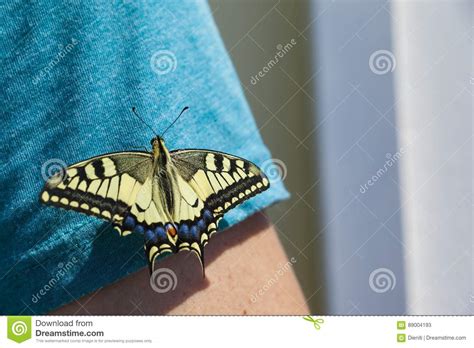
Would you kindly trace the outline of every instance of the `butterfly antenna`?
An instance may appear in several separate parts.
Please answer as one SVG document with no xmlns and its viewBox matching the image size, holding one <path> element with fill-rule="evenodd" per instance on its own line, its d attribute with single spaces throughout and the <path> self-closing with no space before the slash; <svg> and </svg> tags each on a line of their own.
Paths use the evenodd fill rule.
<svg viewBox="0 0 474 348">
<path fill-rule="evenodd" d="M 152 131 L 155 136 L 159 136 L 158 135 L 150 125 L 136 112 L 136 108 L 134 107 L 132 107 L 132 111 L 139 120 L 143 123 Z"/>
<path fill-rule="evenodd" d="M 185 111 L 189 109 L 189 107 L 187 106 L 183 108 L 183 109 L 173 122 L 168 126 L 162 134 L 161 137 L 163 137 L 166 132 L 172 127 Z"/>
</svg>

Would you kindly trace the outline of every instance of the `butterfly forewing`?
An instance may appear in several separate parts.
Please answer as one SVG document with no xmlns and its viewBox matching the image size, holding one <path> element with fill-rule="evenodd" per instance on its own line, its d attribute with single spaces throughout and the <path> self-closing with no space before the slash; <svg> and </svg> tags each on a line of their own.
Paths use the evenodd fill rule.
<svg viewBox="0 0 474 348">
<path fill-rule="evenodd" d="M 136 196 L 152 169 L 152 158 L 149 153 L 141 152 L 121 152 L 108 154 L 92 158 L 67 167 L 64 171 L 57 174 L 48 179 L 40 195 L 40 199 L 43 203 L 74 210 L 90 215 L 113 221 L 120 221 L 134 203 Z"/>
<path fill-rule="evenodd" d="M 179 150 L 171 152 L 172 159 L 181 176 L 183 177 L 212 211 L 215 216 L 220 216 L 237 205 L 268 188 L 270 184 L 264 173 L 253 163 L 242 158 L 219 152 L 204 150 Z"/>
</svg>

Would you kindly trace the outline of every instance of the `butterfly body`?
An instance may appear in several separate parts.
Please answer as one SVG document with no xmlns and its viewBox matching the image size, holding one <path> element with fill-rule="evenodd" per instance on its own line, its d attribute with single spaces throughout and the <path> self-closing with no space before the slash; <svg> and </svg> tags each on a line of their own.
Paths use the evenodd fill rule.
<svg viewBox="0 0 474 348">
<path fill-rule="evenodd" d="M 92 158 L 67 167 L 64 172 L 57 173 L 48 179 L 40 197 L 41 203 L 74 210 L 110 221 L 121 236 L 125 236 L 131 233 L 138 233 L 144 236 L 145 251 L 151 272 L 153 271 L 155 259 L 161 254 L 189 250 L 197 255 L 203 267 L 203 250 L 211 236 L 216 232 L 218 224 L 224 213 L 249 198 L 267 189 L 271 183 L 256 165 L 244 159 L 224 153 L 206 150 L 185 150 L 169 151 L 161 137 L 157 136 L 151 140 L 152 152 L 140 152 L 136 151 L 112 153 Z"/>
</svg>

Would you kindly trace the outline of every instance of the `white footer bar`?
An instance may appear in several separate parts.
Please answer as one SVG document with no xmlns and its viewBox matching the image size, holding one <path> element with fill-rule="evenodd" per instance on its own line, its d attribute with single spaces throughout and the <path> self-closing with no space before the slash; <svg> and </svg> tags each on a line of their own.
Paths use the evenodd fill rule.
<svg viewBox="0 0 474 348">
<path fill-rule="evenodd" d="M 39 346 L 48 347 L 68 347 L 72 346 L 101 347 L 132 346 L 165 347 L 198 346 L 226 348 L 233 347 L 294 347 L 345 347 L 355 346 L 372 347 L 406 347 L 410 346 L 443 347 L 455 347 L 474 346 L 474 317 L 470 316 L 288 316 L 139 316 L 54 316 L 10 317 L 2 316 L 0 321 L 0 347 L 16 346 L 21 342 L 21 347 Z"/>
</svg>

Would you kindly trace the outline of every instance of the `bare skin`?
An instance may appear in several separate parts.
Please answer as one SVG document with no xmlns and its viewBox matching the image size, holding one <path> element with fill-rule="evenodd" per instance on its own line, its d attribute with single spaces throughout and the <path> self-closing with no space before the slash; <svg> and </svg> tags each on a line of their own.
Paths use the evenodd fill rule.
<svg viewBox="0 0 474 348">
<path fill-rule="evenodd" d="M 148 269 L 144 268 L 122 280 L 98 290 L 94 293 L 69 304 L 51 313 L 57 315 L 94 314 L 158 315 L 162 314 L 183 315 L 241 315 L 272 314 L 301 315 L 309 313 L 304 297 L 285 253 L 273 228 L 263 214 L 259 213 L 223 233 L 217 233 L 206 247 L 205 252 L 206 273 L 204 279 L 199 262 L 193 254 L 184 251 L 160 261 L 156 264 L 155 268 L 170 268 L 176 275 L 177 285 L 174 290 L 163 293 L 156 293 L 150 286 Z"/>
</svg>

